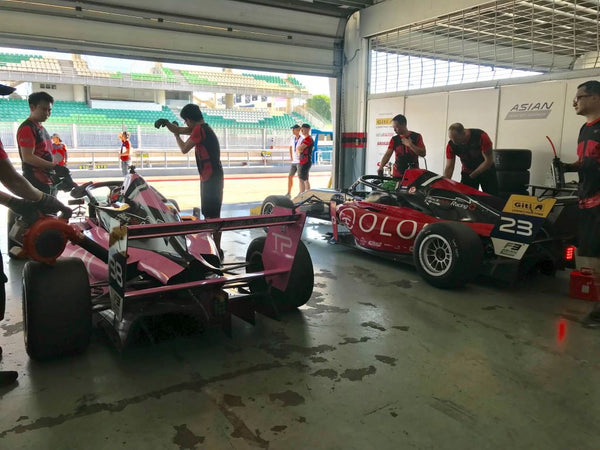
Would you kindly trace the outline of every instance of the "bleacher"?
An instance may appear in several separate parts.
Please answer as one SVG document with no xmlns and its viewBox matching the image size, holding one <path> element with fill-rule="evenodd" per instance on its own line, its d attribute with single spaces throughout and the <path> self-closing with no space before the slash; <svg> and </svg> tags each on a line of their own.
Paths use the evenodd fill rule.
<svg viewBox="0 0 600 450">
<path fill-rule="evenodd" d="M 68 123 L 94 125 L 123 125 L 148 125 L 153 124 L 155 120 L 162 117 L 172 120 L 178 119 L 168 107 L 163 106 L 161 111 L 154 111 L 130 109 L 118 109 L 90 108 L 85 102 L 65 101 L 56 101 L 53 106 L 52 114 L 46 123 Z M 8 98 L 10 99 L 0 99 L 0 117 L 3 122 L 21 122 L 29 116 L 29 108 L 26 100 Z"/>
<path fill-rule="evenodd" d="M 100 71 L 93 71 L 89 69 L 87 62 L 81 59 L 74 59 L 73 62 L 73 67 L 76 74 L 80 76 L 88 76 L 110 78 L 122 78 L 122 72 Z"/>
<path fill-rule="evenodd" d="M 135 109 L 90 108 L 85 102 L 65 101 L 56 101 L 53 106 L 52 116 L 47 120 L 49 124 L 57 123 L 67 124 L 72 123 L 80 125 L 138 125 L 151 126 L 157 118 L 166 118 L 172 121 L 175 120 L 181 123 L 181 119 L 174 114 L 166 105 L 159 111 Z M 267 110 L 217 109 L 203 109 L 204 118 L 213 128 L 260 129 L 288 129 L 302 120 L 284 113 L 280 113 L 271 115 Z M 0 99 L 0 117 L 2 122 L 22 122 L 29 114 L 29 108 L 26 100 L 9 98 Z"/>
<path fill-rule="evenodd" d="M 267 110 L 223 109 L 203 109 L 203 114 L 206 122 L 215 128 L 264 129 L 288 129 L 292 126 L 297 123 L 293 117 L 285 113 L 271 114 Z"/>
<path fill-rule="evenodd" d="M 0 53 L 0 70 L 43 73 L 56 74 L 61 74 L 62 70 L 58 61 L 56 58 L 43 57 L 35 55 L 26 55 L 14 54 Z"/>
</svg>

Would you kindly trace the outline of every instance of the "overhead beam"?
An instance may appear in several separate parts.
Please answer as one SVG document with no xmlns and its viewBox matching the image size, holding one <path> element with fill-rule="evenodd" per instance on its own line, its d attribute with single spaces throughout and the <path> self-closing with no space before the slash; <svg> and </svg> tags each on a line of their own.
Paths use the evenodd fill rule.
<svg viewBox="0 0 600 450">
<path fill-rule="evenodd" d="M 77 19 L 26 12 L 1 10 L 3 26 L 0 30 L 0 45 L 12 47 L 25 47 L 52 51 L 71 52 L 180 63 L 261 70 L 269 70 L 335 77 L 341 72 L 341 62 L 336 53 L 336 46 L 330 49 L 310 47 L 291 43 L 257 42 L 249 39 L 167 30 L 122 24 L 117 27 L 111 23 L 81 18 Z"/>
</svg>

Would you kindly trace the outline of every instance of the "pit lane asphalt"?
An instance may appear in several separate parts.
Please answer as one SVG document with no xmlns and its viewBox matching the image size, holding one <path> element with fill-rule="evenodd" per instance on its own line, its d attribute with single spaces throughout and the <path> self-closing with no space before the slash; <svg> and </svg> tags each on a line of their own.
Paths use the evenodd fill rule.
<svg viewBox="0 0 600 450">
<path fill-rule="evenodd" d="M 312 257 L 315 274 L 314 292 L 308 304 L 276 321 L 258 314 L 255 327 L 234 318 L 232 339 L 215 329 L 191 336 L 174 336 L 153 344 L 137 343 L 119 354 L 100 330 L 95 330 L 89 350 L 81 356 L 42 364 L 30 361 L 24 350 L 20 284 L 23 261 L 8 260 L 5 239 L 0 240 L 8 278 L 7 315 L 0 325 L 0 344 L 5 349 L 0 368 L 19 371 L 19 383 L 1 390 L 0 448 L 23 449 L 205 448 L 212 449 L 407 449 L 506 449 L 600 449 L 597 421 L 600 410 L 600 332 L 583 329 L 577 321 L 592 307 L 589 302 L 568 298 L 568 272 L 559 272 L 555 278 L 539 275 L 512 286 L 495 286 L 481 279 L 457 291 L 439 291 L 423 282 L 412 267 L 389 262 L 340 245 L 331 245 L 322 237 L 331 227 L 309 218 L 302 237 Z M 286 175 L 276 179 L 241 180 L 233 191 L 248 203 L 226 205 L 223 215 L 246 215 L 250 204 L 255 205 L 264 195 L 246 193 L 258 183 L 272 183 L 267 193 L 285 193 Z M 223 237 L 226 260 L 242 261 L 250 239 L 263 234 L 260 229 L 226 232 Z M 195 185 L 162 180 L 177 198 L 199 196 Z M 5 208 L 0 208 L 0 225 L 5 223 Z"/>
</svg>

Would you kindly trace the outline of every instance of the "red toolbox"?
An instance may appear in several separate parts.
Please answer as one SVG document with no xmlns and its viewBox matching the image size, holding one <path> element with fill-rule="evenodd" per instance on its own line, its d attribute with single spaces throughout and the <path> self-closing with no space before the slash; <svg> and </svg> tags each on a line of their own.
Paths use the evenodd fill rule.
<svg viewBox="0 0 600 450">
<path fill-rule="evenodd" d="M 598 293 L 598 288 L 595 283 L 594 275 L 592 270 L 588 268 L 581 268 L 581 271 L 572 271 L 570 275 L 570 281 L 569 296 L 575 298 L 591 301 L 596 301 L 600 300 Z"/>
</svg>

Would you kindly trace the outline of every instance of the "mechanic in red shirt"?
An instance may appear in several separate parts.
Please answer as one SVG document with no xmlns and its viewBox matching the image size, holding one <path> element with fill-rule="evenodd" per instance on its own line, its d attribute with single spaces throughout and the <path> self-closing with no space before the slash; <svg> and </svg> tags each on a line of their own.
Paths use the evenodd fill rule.
<svg viewBox="0 0 600 450">
<path fill-rule="evenodd" d="M 23 198 L 16 198 L 4 192 L 0 192 L 0 204 L 8 207 L 14 210 L 18 215 L 29 215 L 34 214 L 38 210 L 48 214 L 55 213 L 65 207 L 57 199 L 42 192 L 33 187 L 22 175 L 17 172 L 8 157 L 0 140 L 0 182 L 12 193 Z M 4 318 L 5 308 L 5 287 L 4 285 L 7 281 L 2 260 L 2 255 L 0 252 L 0 320 Z M 11 384 L 16 381 L 18 374 L 14 371 L 0 371 L 0 387 Z M 0 84 L 0 95 L 8 95 L 15 91 L 15 88 Z M 0 346 L 0 360 L 2 357 L 2 349 Z"/>
<path fill-rule="evenodd" d="M 182 108 L 180 115 L 187 126 L 179 127 L 176 123 L 172 123 L 165 119 L 158 119 L 155 123 L 156 128 L 166 126 L 175 136 L 178 145 L 182 153 L 187 154 L 193 147 L 195 151 L 195 158 L 201 181 L 200 193 L 201 199 L 201 208 L 204 218 L 220 218 L 223 197 L 224 181 L 224 174 L 220 158 L 220 146 L 217 136 L 211 127 L 204 121 L 202 112 L 196 104 L 188 104 Z M 221 233 L 217 232 L 213 234 L 215 242 L 221 254 Z M 180 134 L 191 136 L 184 142 L 181 138 Z"/>
<path fill-rule="evenodd" d="M 57 189 L 53 177 L 54 173 L 59 177 L 69 177 L 70 183 L 69 168 L 53 163 L 52 152 L 52 145 L 50 136 L 42 124 L 50 117 L 54 101 L 53 97 L 45 92 L 37 92 L 31 94 L 28 98 L 30 113 L 29 117 L 19 126 L 17 133 L 17 139 L 24 177 L 35 187 L 43 192 L 56 196 Z"/>
<path fill-rule="evenodd" d="M 481 190 L 492 195 L 498 195 L 498 185 L 493 158 L 492 147 L 492 143 L 487 133 L 480 129 L 465 129 L 461 123 L 454 123 L 449 128 L 449 141 L 446 148 L 446 165 L 444 171 L 444 176 L 451 179 L 454 169 L 456 155 L 460 158 L 462 165 L 460 182 L 476 189 L 481 185 Z"/>
<path fill-rule="evenodd" d="M 312 154 L 314 146 L 314 142 L 310 134 L 311 130 L 311 126 L 307 123 L 301 124 L 301 129 L 302 141 L 296 146 L 296 150 L 299 160 L 298 172 L 299 184 L 299 194 L 310 189 L 309 172 L 312 165 Z"/>
<path fill-rule="evenodd" d="M 578 195 L 579 199 L 578 234 L 577 266 L 591 268 L 594 272 L 596 291 L 600 296 L 600 81 L 592 80 L 579 85 L 573 101 L 573 106 L 577 115 L 585 116 L 587 122 L 581 127 L 578 138 L 577 152 L 578 160 L 571 164 L 564 164 L 565 171 L 577 171 L 579 176 Z M 600 302 L 596 302 L 592 311 L 583 319 L 582 324 L 587 327 L 600 329 Z"/>
<path fill-rule="evenodd" d="M 426 149 L 421 134 L 408 130 L 406 116 L 399 114 L 392 119 L 392 126 L 396 135 L 391 138 L 388 148 L 381 160 L 377 172 L 379 176 L 383 176 L 383 169 L 390 159 L 392 154 L 396 155 L 393 167 L 392 176 L 399 179 L 403 178 L 404 172 L 407 168 L 418 168 L 419 164 L 418 157 L 426 157 Z"/>
<path fill-rule="evenodd" d="M 126 176 L 129 170 L 129 167 L 131 163 L 131 159 L 130 154 L 131 144 L 129 140 L 130 134 L 126 131 L 122 131 L 118 136 L 122 143 L 121 145 L 120 154 L 121 167 L 123 176 Z"/>
<path fill-rule="evenodd" d="M 67 163 L 67 150 L 65 145 L 58 134 L 54 133 L 51 137 L 52 143 L 52 150 L 53 162 L 64 167 Z"/>
</svg>

